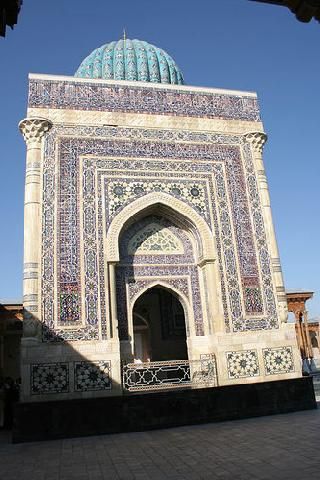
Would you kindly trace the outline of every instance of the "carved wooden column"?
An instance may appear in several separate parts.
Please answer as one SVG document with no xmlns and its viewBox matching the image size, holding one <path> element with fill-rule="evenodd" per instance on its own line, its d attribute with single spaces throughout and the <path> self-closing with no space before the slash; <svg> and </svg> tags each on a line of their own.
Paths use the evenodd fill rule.
<svg viewBox="0 0 320 480">
<path fill-rule="evenodd" d="M 280 319 L 281 322 L 287 322 L 288 313 L 287 302 L 278 249 L 276 237 L 273 223 L 268 185 L 262 155 L 263 148 L 267 140 L 267 135 L 262 132 L 251 132 L 245 135 L 245 139 L 251 145 L 251 149 L 257 175 L 259 189 L 265 225 L 266 233 L 270 250 L 272 270 L 276 288 Z"/>
<path fill-rule="evenodd" d="M 312 346 L 309 329 L 308 326 L 308 314 L 307 310 L 304 310 L 302 313 L 303 317 L 303 321 L 305 332 L 306 341 L 307 357 L 311 360 L 313 357 L 313 351 Z"/>
<path fill-rule="evenodd" d="M 308 347 L 307 342 L 306 333 L 303 321 L 303 313 L 299 309 L 295 314 L 296 319 L 296 323 L 298 330 L 298 335 L 300 335 L 301 341 L 301 354 L 302 360 L 304 360 L 308 358 Z"/>
<path fill-rule="evenodd" d="M 38 341 L 40 316 L 39 307 L 39 283 L 41 238 L 40 199 L 40 182 L 41 156 L 42 141 L 46 132 L 48 132 L 52 125 L 50 121 L 40 118 L 26 118 L 19 123 L 19 128 L 23 136 L 27 146 L 25 188 L 24 217 L 24 257 L 23 290 L 24 320 L 23 325 L 23 341 Z"/>
<path fill-rule="evenodd" d="M 298 309 L 294 312 L 295 318 L 296 330 L 298 343 L 301 355 L 302 360 L 305 360 L 307 355 L 306 356 L 305 341 L 305 337 L 303 328 L 302 324 L 301 313 Z"/>
<path fill-rule="evenodd" d="M 311 361 L 313 357 L 313 351 L 309 331 L 308 324 L 308 320 L 306 308 L 306 302 L 313 297 L 313 292 L 307 291 L 292 291 L 286 293 L 288 308 L 289 311 L 294 313 L 295 317 L 295 321 L 298 344 L 300 348 L 300 351 L 303 363 L 303 371 L 308 372 L 312 371 L 313 366 Z"/>
</svg>

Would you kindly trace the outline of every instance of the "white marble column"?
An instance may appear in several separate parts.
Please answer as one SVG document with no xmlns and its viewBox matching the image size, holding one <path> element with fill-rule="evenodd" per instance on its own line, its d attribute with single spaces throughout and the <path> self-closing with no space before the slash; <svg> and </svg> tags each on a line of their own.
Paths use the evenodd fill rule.
<svg viewBox="0 0 320 480">
<path fill-rule="evenodd" d="M 109 266 L 109 291 L 111 320 L 112 330 L 112 337 L 118 338 L 118 329 L 117 306 L 116 283 L 116 264 L 114 263 L 109 263 L 108 268 Z"/>
<path fill-rule="evenodd" d="M 288 312 L 287 302 L 279 254 L 272 216 L 270 198 L 268 186 L 262 155 L 263 148 L 267 140 L 267 135 L 262 132 L 250 132 L 245 135 L 245 139 L 251 145 L 251 149 L 257 176 L 258 183 L 260 194 L 267 238 L 270 250 L 272 271 L 275 284 L 279 309 L 280 322 L 287 322 Z"/>
<path fill-rule="evenodd" d="M 23 136 L 27 146 L 25 188 L 24 215 L 24 260 L 23 283 L 23 299 L 24 311 L 23 334 L 23 341 L 38 341 L 40 329 L 39 281 L 40 263 L 41 235 L 40 202 L 41 195 L 40 190 L 40 179 L 41 161 L 42 155 L 41 151 L 43 138 L 45 134 L 52 126 L 51 122 L 45 119 L 39 118 L 26 118 L 19 123 L 19 128 Z"/>
<path fill-rule="evenodd" d="M 224 332 L 225 330 L 224 316 L 223 313 L 222 301 L 219 288 L 220 282 L 219 274 L 217 270 L 217 265 L 215 260 L 207 260 L 198 265 L 203 268 L 204 273 L 206 280 L 207 296 L 208 302 L 209 316 L 208 321 L 212 324 L 213 328 L 211 333 Z"/>
</svg>

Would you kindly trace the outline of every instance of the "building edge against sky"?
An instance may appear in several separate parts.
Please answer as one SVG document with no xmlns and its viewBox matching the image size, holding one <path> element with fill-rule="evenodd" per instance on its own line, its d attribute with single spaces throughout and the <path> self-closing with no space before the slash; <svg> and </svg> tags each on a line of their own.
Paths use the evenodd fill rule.
<svg viewBox="0 0 320 480">
<path fill-rule="evenodd" d="M 171 79 L 170 66 L 153 54 L 143 42 L 137 64 L 131 61 L 132 72 L 139 71 L 147 49 L 152 57 L 147 59 L 149 81 L 102 79 L 71 77 L 30 74 L 27 118 L 19 124 L 27 144 L 24 255 L 24 333 L 22 343 L 22 400 L 30 402 L 122 394 L 122 366 L 137 357 L 138 337 L 142 348 L 139 359 L 157 361 L 174 360 L 195 361 L 215 359 L 219 385 L 290 379 L 301 377 L 301 362 L 293 324 L 287 324 L 287 305 L 262 156 L 263 146 L 266 140 L 255 93 L 186 86 L 179 81 L 158 83 L 162 78 Z M 179 302 L 183 312 L 184 330 L 171 314 L 160 318 L 161 327 L 156 336 L 149 296 L 156 293 Z M 128 56 L 121 55 L 127 44 L 119 42 L 111 72 L 121 71 Z M 172 349 L 179 336 L 186 342 L 186 358 L 175 358 Z M 88 68 L 109 71 L 102 52 Z M 143 338 L 137 319 L 142 317 L 147 332 Z M 163 345 L 163 354 L 156 353 L 156 343 Z"/>
</svg>

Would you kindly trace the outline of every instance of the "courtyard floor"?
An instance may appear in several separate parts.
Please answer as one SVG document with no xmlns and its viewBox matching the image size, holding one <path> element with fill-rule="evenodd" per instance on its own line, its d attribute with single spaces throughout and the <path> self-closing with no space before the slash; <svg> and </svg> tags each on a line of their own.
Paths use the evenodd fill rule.
<svg viewBox="0 0 320 480">
<path fill-rule="evenodd" d="M 0 480 L 119 480 L 153 480 L 168 479 L 172 480 L 197 479 L 244 480 L 256 479 L 273 480 L 283 479 L 298 480 L 320 480 L 320 408 L 316 410 L 219 423 L 191 426 L 137 433 L 116 434 L 81 438 L 19 444 L 14 445 L 10 443 L 10 436 L 8 432 L 0 431 Z"/>
</svg>

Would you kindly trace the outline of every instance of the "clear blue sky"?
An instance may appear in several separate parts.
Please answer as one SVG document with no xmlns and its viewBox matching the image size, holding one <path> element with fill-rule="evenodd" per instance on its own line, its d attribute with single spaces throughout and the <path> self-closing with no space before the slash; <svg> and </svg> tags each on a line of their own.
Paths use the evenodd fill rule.
<svg viewBox="0 0 320 480">
<path fill-rule="evenodd" d="M 190 85 L 258 91 L 265 130 L 269 137 L 264 156 L 271 194 L 274 219 L 287 289 L 309 289 L 315 291 L 315 299 L 309 302 L 310 317 L 320 316 L 320 252 L 319 200 L 320 164 L 319 152 L 320 70 L 319 53 L 320 25 L 314 21 L 308 24 L 299 23 L 287 9 L 243 0 L 162 0 L 157 2 L 150 0 L 122 0 L 114 3 L 104 0 L 57 0 L 53 2 L 38 0 L 25 0 L 15 30 L 8 30 L 6 39 L 0 39 L 1 72 L 0 77 L 1 100 L 0 104 L 1 172 L 0 207 L 1 230 L 0 241 L 0 298 L 16 298 L 22 296 L 23 206 L 25 146 L 17 128 L 18 122 L 25 116 L 27 100 L 27 76 L 29 72 L 72 75 L 84 57 L 100 45 L 121 38 L 124 26 L 128 37 L 145 40 L 166 50 L 176 61 L 184 73 L 186 83 Z"/>
</svg>

